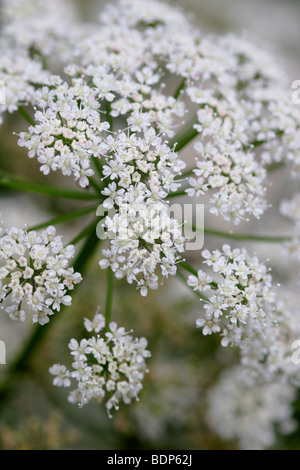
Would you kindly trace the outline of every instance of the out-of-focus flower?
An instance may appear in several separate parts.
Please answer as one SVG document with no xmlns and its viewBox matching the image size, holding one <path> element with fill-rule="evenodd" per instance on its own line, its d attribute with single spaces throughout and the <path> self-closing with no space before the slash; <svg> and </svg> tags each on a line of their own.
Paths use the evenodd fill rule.
<svg viewBox="0 0 300 470">
<path fill-rule="evenodd" d="M 209 404 L 206 418 L 209 426 L 223 439 L 237 441 L 240 449 L 245 450 L 261 450 L 272 446 L 276 441 L 278 431 L 282 434 L 288 434 L 295 430 L 296 423 L 293 417 L 292 403 L 296 396 L 296 390 L 291 385 L 273 382 L 253 385 L 247 376 L 247 372 L 242 367 L 236 367 L 225 372 L 218 383 L 208 392 L 207 399 Z"/>
</svg>

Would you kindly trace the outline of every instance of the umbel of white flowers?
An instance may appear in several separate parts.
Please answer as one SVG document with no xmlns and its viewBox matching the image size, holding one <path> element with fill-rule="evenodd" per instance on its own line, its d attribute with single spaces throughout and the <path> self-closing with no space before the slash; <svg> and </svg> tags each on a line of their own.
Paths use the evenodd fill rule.
<svg viewBox="0 0 300 470">
<path fill-rule="evenodd" d="M 0 304 L 4 303 L 4 308 L 12 320 L 25 321 L 27 311 L 32 314 L 32 322 L 43 325 L 49 321 L 49 316 L 60 310 L 61 305 L 71 306 L 72 298 L 70 294 L 76 284 L 80 283 L 82 279 L 80 273 L 74 272 L 73 268 L 69 266 L 70 260 L 74 255 L 75 249 L 73 245 L 63 246 L 62 236 L 57 236 L 55 227 L 50 226 L 39 234 L 34 231 L 29 231 L 12 227 L 6 230 L 0 228 Z"/>
<path fill-rule="evenodd" d="M 60 387 L 70 387 L 72 380 L 76 382 L 76 387 L 69 395 L 69 401 L 83 406 L 91 401 L 101 402 L 104 400 L 110 418 L 112 409 L 118 410 L 121 402 L 128 404 L 134 399 L 138 399 L 138 395 L 142 388 L 142 381 L 147 370 L 145 358 L 150 357 L 150 352 L 146 349 L 148 341 L 144 338 L 134 338 L 122 327 L 118 327 L 115 322 L 111 322 L 108 329 L 105 328 L 105 319 L 103 315 L 97 312 L 92 321 L 85 318 L 84 325 L 88 333 L 95 333 L 92 337 L 81 339 L 80 343 L 75 339 L 70 340 L 69 347 L 73 359 L 71 371 L 65 365 L 55 364 L 50 369 L 50 373 L 55 376 L 53 384 Z"/>
<path fill-rule="evenodd" d="M 201 270 L 198 271 L 198 277 L 190 275 L 187 282 L 194 290 L 209 291 L 209 297 L 204 303 L 205 317 L 197 319 L 197 326 L 202 329 L 204 335 L 220 332 L 223 346 L 233 345 L 237 346 L 251 334 L 260 333 L 265 329 L 274 326 L 275 322 L 276 297 L 275 290 L 272 284 L 272 277 L 266 265 L 260 262 L 256 256 L 251 257 L 245 249 L 233 249 L 228 245 L 223 245 L 222 251 L 218 250 L 211 252 L 205 249 L 202 254 L 205 263 L 216 274 L 214 279 Z"/>
</svg>

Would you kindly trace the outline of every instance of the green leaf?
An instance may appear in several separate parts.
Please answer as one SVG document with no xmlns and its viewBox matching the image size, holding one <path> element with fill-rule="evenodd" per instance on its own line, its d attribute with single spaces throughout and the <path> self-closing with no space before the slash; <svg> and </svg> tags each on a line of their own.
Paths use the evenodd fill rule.
<svg viewBox="0 0 300 470">
<path fill-rule="evenodd" d="M 28 112 L 21 106 L 19 106 L 18 110 L 19 112 L 22 116 L 31 126 L 35 126 L 36 124 L 34 120 Z"/>
<path fill-rule="evenodd" d="M 27 231 L 29 232 L 32 231 L 36 231 L 49 226 L 51 225 L 55 225 L 67 222 L 88 214 L 92 212 L 96 212 L 96 210 L 98 206 L 93 206 L 67 214 L 53 218 L 41 224 L 30 227 Z"/>
<path fill-rule="evenodd" d="M 29 192 L 37 193 L 46 195 L 58 198 L 65 198 L 81 200 L 101 200 L 99 195 L 88 193 L 89 192 L 70 190 L 72 189 L 62 188 L 43 183 L 29 181 L 21 178 L 10 175 L 0 171 L 0 186 L 12 189 Z"/>
<path fill-rule="evenodd" d="M 109 329 L 109 323 L 111 322 L 112 304 L 113 294 L 114 278 L 114 274 L 110 267 L 109 267 L 107 271 L 107 294 L 106 298 L 105 317 L 105 327 L 107 332 Z"/>
</svg>

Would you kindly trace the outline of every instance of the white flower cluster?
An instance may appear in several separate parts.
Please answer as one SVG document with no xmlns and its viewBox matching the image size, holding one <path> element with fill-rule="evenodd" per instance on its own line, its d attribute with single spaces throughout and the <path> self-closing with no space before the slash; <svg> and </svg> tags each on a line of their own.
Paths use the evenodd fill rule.
<svg viewBox="0 0 300 470">
<path fill-rule="evenodd" d="M 121 190 L 123 187 L 122 193 L 118 193 L 118 201 L 120 201 L 120 194 L 124 194 L 131 199 L 134 192 L 143 199 L 148 199 L 152 202 L 164 199 L 170 191 L 175 191 L 180 187 L 180 183 L 175 180 L 175 176 L 180 175 L 185 163 L 178 158 L 178 154 L 171 150 L 163 139 L 152 129 L 146 130 L 139 136 L 133 133 L 129 136 L 122 132 L 118 133 L 116 137 L 109 136 L 104 143 L 100 146 L 100 150 L 105 156 L 107 164 L 103 166 L 103 173 L 104 177 L 116 182 Z M 142 130 L 135 128 L 135 132 Z M 103 194 L 108 195 L 104 190 Z"/>
<path fill-rule="evenodd" d="M 159 275 L 166 278 L 170 275 L 175 275 L 177 270 L 177 264 L 180 259 L 178 253 L 183 251 L 185 239 L 182 234 L 182 228 L 177 221 L 169 216 L 167 204 L 159 202 L 148 205 L 143 202 L 132 201 L 126 204 L 123 202 L 118 213 L 111 217 L 107 216 L 103 225 L 111 236 L 110 245 L 108 249 L 103 250 L 104 258 L 98 263 L 103 270 L 110 266 L 118 279 L 126 277 L 128 284 L 136 282 L 142 296 L 146 296 L 149 290 L 157 289 L 158 285 Z M 160 267 L 160 273 L 156 271 Z"/>
<path fill-rule="evenodd" d="M 147 370 L 145 358 L 150 357 L 150 352 L 146 349 L 148 341 L 144 338 L 137 339 L 129 335 L 123 327 L 118 327 L 116 323 L 110 322 L 107 332 L 105 328 L 105 318 L 98 311 L 92 320 L 85 319 L 84 324 L 87 331 L 97 335 L 79 341 L 72 339 L 68 345 L 74 360 L 70 372 L 64 365 L 56 364 L 50 368 L 50 373 L 55 376 L 53 384 L 60 387 L 70 387 L 72 378 L 78 385 L 69 395 L 69 402 L 78 403 L 80 407 L 91 401 L 101 402 L 106 399 L 105 405 L 110 417 L 112 409 L 118 410 L 121 402 L 128 404 L 134 399 L 138 399 L 138 395 L 142 388 L 142 381 Z"/>
<path fill-rule="evenodd" d="M 292 386 L 278 382 L 274 383 L 253 384 L 248 378 L 245 370 L 241 367 L 236 367 L 225 372 L 215 387 L 209 390 L 207 398 L 208 402 L 207 421 L 208 425 L 223 439 L 237 441 L 240 450 L 262 450 L 272 446 L 276 441 L 278 434 L 287 434 L 295 430 L 297 424 L 293 419 L 293 410 L 292 403 L 296 398 L 296 390 Z"/>
<path fill-rule="evenodd" d="M 231 221 L 235 224 L 237 224 L 248 215 L 253 215 L 258 218 L 262 215 L 266 208 L 267 204 L 264 197 L 265 189 L 263 185 L 266 175 L 266 171 L 257 164 L 254 159 L 252 154 L 239 150 L 239 145 L 234 137 L 235 142 L 230 148 L 224 140 L 224 148 L 213 147 L 209 144 L 204 145 L 200 142 L 194 146 L 201 158 L 196 163 L 197 168 L 193 172 L 195 176 L 189 178 L 190 187 L 186 191 L 189 196 L 195 196 L 204 195 L 209 189 L 213 194 L 209 203 L 211 213 L 217 215 L 222 215 L 226 221 Z M 207 122 L 208 129 L 208 133 L 214 132 Z M 205 112 L 200 114 L 210 115 Z M 230 127 L 233 122 L 228 122 Z"/>
<path fill-rule="evenodd" d="M 211 214 L 221 215 L 227 220 L 237 224 L 251 214 L 259 218 L 265 210 L 267 206 L 265 199 L 265 183 L 267 172 L 255 159 L 255 155 L 251 146 L 247 149 L 247 136 L 245 131 L 248 125 L 246 119 L 242 119 L 239 100 L 228 90 L 222 92 L 222 97 L 218 99 L 215 95 L 219 89 L 203 89 L 192 86 L 186 90 L 192 101 L 200 106 L 197 117 L 199 123 L 194 125 L 202 139 L 196 142 L 194 147 L 197 154 L 196 167 L 193 171 L 194 176 L 189 178 L 189 187 L 186 191 L 190 197 L 203 195 L 210 190 L 211 197 L 209 203 Z"/>
<path fill-rule="evenodd" d="M 47 80 L 50 75 L 49 71 L 43 70 L 41 61 L 31 58 L 28 52 L 18 47 L 12 49 L 7 42 L 2 40 L 0 43 L 0 83 L 5 85 L 5 102 L 0 104 L 0 122 L 2 122 L 2 115 L 7 111 L 10 113 L 17 111 L 20 106 L 36 105 L 36 89 Z M 7 54 L 8 48 L 12 54 Z"/>
<path fill-rule="evenodd" d="M 65 49 L 64 44 L 76 27 L 78 28 L 76 9 L 70 0 L 51 0 L 51 2 L 46 2 L 42 0 L 2 0 L 0 8 L 0 14 L 3 21 L 3 29 L 2 34 L 12 42 L 24 48 L 45 56 L 49 56 Z M 67 46 L 70 47 L 70 42 Z"/>
<path fill-rule="evenodd" d="M 39 234 L 33 231 L 31 232 L 13 227 L 0 232 L 0 304 L 9 299 L 9 306 L 4 307 L 9 316 L 13 320 L 25 321 L 26 313 L 32 313 L 32 322 L 43 325 L 49 322 L 49 316 L 60 310 L 62 305 L 71 306 L 72 297 L 68 294 L 82 279 L 80 274 L 75 272 L 73 268 L 69 266 L 69 261 L 74 255 L 74 249 L 73 245 L 63 246 L 62 237 L 57 235 L 54 227 L 50 226 Z"/>
<path fill-rule="evenodd" d="M 57 76 L 52 76 L 49 80 L 49 87 L 45 86 L 36 91 L 36 100 L 42 109 L 35 112 L 36 125 L 30 127 L 28 132 L 21 132 L 18 144 L 28 149 L 30 159 L 36 156 L 41 165 L 40 170 L 46 175 L 53 171 L 60 171 L 67 176 L 73 175 L 75 179 L 79 181 L 79 185 L 84 188 L 89 185 L 89 177 L 93 175 L 94 171 L 91 167 L 93 158 L 99 158 L 99 147 L 102 141 L 101 132 L 109 127 L 108 122 L 101 122 L 100 115 L 98 111 L 99 105 L 96 92 L 81 79 L 73 80 L 70 85 Z"/>
<path fill-rule="evenodd" d="M 197 319 L 197 326 L 202 329 L 204 335 L 220 332 L 223 346 L 238 346 L 247 338 L 255 336 L 274 324 L 274 312 L 276 305 L 276 298 L 275 291 L 272 285 L 272 278 L 267 267 L 259 261 L 256 256 L 250 257 L 245 249 L 233 249 L 228 245 L 223 245 L 222 251 L 216 250 L 212 252 L 205 250 L 201 253 L 206 263 L 218 277 L 214 280 L 200 269 L 197 276 L 191 275 L 188 279 L 188 285 L 195 290 L 210 291 L 208 299 L 204 301 L 205 317 Z"/>
<path fill-rule="evenodd" d="M 300 365 L 297 360 L 293 361 L 294 345 L 300 338 L 299 317 L 299 313 L 295 307 L 297 305 L 298 299 L 293 298 L 290 293 L 277 301 L 276 310 L 273 315 L 274 325 L 264 329 L 261 335 L 250 335 L 240 344 L 241 362 L 242 366 L 248 371 L 248 378 L 252 378 L 253 384 L 260 382 L 269 383 L 278 381 L 282 384 L 289 384 L 299 388 L 300 382 Z"/>
<path fill-rule="evenodd" d="M 99 262 L 102 269 L 111 266 L 118 279 L 126 276 L 128 283 L 137 282 L 142 295 L 147 295 L 148 288 L 156 289 L 158 284 L 157 267 L 160 266 L 162 276 L 174 275 L 176 271 L 176 264 L 178 260 L 178 253 L 184 251 L 184 239 L 180 223 L 169 215 L 169 206 L 164 200 L 170 191 L 176 189 L 179 185 L 174 178 L 181 170 L 184 165 L 159 136 L 155 133 L 154 129 L 149 129 L 139 137 L 134 133 L 129 136 L 122 132 L 117 134 L 116 139 L 109 135 L 106 141 L 101 147 L 107 160 L 107 164 L 103 166 L 103 176 L 111 181 L 102 193 L 106 198 L 102 206 L 107 209 L 114 209 L 112 216 L 108 215 L 103 222 L 103 227 L 112 239 L 109 248 L 103 251 L 105 258 Z"/>
</svg>

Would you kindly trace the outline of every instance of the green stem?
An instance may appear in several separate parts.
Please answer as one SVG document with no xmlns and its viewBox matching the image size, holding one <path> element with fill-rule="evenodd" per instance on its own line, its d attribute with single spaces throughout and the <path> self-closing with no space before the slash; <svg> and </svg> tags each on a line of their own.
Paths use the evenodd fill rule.
<svg viewBox="0 0 300 470">
<path fill-rule="evenodd" d="M 191 274 L 197 277 L 198 277 L 198 274 L 196 270 L 192 267 L 185 261 L 181 260 L 178 264 L 180 267 L 184 269 Z"/>
<path fill-rule="evenodd" d="M 47 61 L 44 55 L 39 50 L 32 46 L 31 51 L 32 56 L 36 56 L 37 55 L 41 61 L 43 69 L 44 70 L 49 70 L 48 66 L 47 65 Z"/>
<path fill-rule="evenodd" d="M 173 95 L 174 98 L 177 99 L 178 99 L 181 93 L 184 89 L 186 85 L 186 79 L 184 78 L 181 83 L 180 83 L 178 87 Z"/>
<path fill-rule="evenodd" d="M 83 239 L 87 236 L 93 231 L 95 232 L 97 227 L 97 224 L 98 222 L 93 221 L 91 224 L 86 227 L 67 244 L 70 245 L 75 245 L 77 244 Z"/>
<path fill-rule="evenodd" d="M 292 241 L 294 237 L 293 235 L 288 236 L 274 236 L 274 237 L 266 235 L 237 234 L 217 230 L 208 228 L 200 229 L 191 224 L 185 223 L 184 225 L 192 230 L 193 232 L 198 231 L 204 231 L 204 234 L 219 237 L 231 239 L 238 241 L 260 242 L 273 243 L 282 243 L 286 241 Z"/>
<path fill-rule="evenodd" d="M 167 198 L 165 199 L 169 199 L 181 196 L 186 196 L 187 194 L 185 190 L 181 190 L 183 191 L 180 191 L 168 194 Z"/>
<path fill-rule="evenodd" d="M 77 256 L 73 266 L 75 271 L 77 271 L 83 274 L 83 270 L 85 270 L 89 261 L 92 257 L 96 250 L 101 240 L 98 237 L 96 231 L 91 228 L 96 226 L 95 222 L 94 224 L 90 224 L 89 229 L 89 235 L 86 241 L 79 252 Z"/>
<path fill-rule="evenodd" d="M 14 387 L 15 381 L 18 375 L 22 374 L 30 369 L 30 363 L 32 358 L 50 331 L 59 315 L 57 314 L 52 316 L 50 322 L 45 325 L 36 327 L 19 355 L 9 368 L 5 382 L 1 385 L 0 392 L 0 406 L 3 406 L 10 390 Z M 79 272 L 83 275 L 87 268 L 88 264 L 96 250 L 99 240 L 95 232 L 93 230 L 78 254 L 73 265 L 75 272 Z"/>
<path fill-rule="evenodd" d="M 291 241 L 293 238 L 293 236 L 277 236 L 273 237 L 261 235 L 238 234 L 231 233 L 229 232 L 225 232 L 207 228 L 204 228 L 204 234 L 206 234 L 218 237 L 222 237 L 232 239 L 239 241 L 246 241 L 274 243 L 282 243 L 286 241 Z M 198 229 L 192 226 L 192 229 L 196 231 Z"/>
<path fill-rule="evenodd" d="M 114 274 L 110 267 L 109 269 L 108 267 L 107 274 L 107 294 L 106 298 L 105 315 L 105 325 L 106 331 L 109 331 L 109 325 L 111 321 L 112 307 L 113 296 L 114 278 Z"/>
<path fill-rule="evenodd" d="M 175 180 L 181 180 L 193 175 L 194 173 L 194 168 L 192 169 L 190 169 L 180 175 L 177 175 L 175 176 Z"/>
<path fill-rule="evenodd" d="M 244 150 L 250 150 L 254 148 L 257 148 L 269 142 L 268 140 L 262 140 L 258 141 L 254 141 L 249 144 L 251 145 L 245 146 L 244 145 Z M 276 137 L 280 136 L 284 134 L 284 131 L 282 130 L 276 130 L 275 133 Z"/>
<path fill-rule="evenodd" d="M 182 280 L 185 284 L 196 296 L 202 300 L 207 301 L 209 301 L 209 299 L 203 294 L 199 291 L 195 291 L 192 287 L 187 284 L 187 280 L 183 273 L 179 270 L 177 270 L 177 277 Z M 196 274 L 197 276 L 197 273 Z"/>
<path fill-rule="evenodd" d="M 100 186 L 99 185 L 91 176 L 89 179 L 89 181 L 91 185 L 95 190 L 98 194 L 101 194 L 101 192 L 103 188 Z"/>
<path fill-rule="evenodd" d="M 103 176 L 103 171 L 100 159 L 96 157 L 95 156 L 92 160 L 96 170 L 97 170 L 98 174 L 102 179 Z M 103 189 L 101 188 L 100 188 L 101 190 Z"/>
<path fill-rule="evenodd" d="M 50 219 L 50 220 L 41 224 L 30 227 L 27 231 L 29 232 L 32 231 L 36 231 L 49 226 L 67 222 L 88 214 L 92 212 L 96 212 L 96 210 L 98 206 L 95 206 L 87 208 L 77 211 Z"/>
<path fill-rule="evenodd" d="M 22 116 L 31 126 L 35 126 L 35 122 L 33 118 L 30 115 L 25 109 L 24 107 L 20 106 L 19 106 L 18 110 L 19 112 Z"/>
<path fill-rule="evenodd" d="M 107 122 L 109 123 L 110 127 L 109 131 L 113 132 L 114 122 L 112 121 L 114 121 L 112 116 L 111 115 L 111 103 L 109 102 L 107 102 Z"/>
<path fill-rule="evenodd" d="M 47 184 L 43 183 L 34 182 L 22 179 L 18 177 L 12 176 L 3 172 L 0 172 L 0 186 L 12 189 L 42 194 L 47 195 L 58 198 L 67 198 L 81 200 L 92 200 L 99 199 L 99 195 L 97 195 L 82 191 L 77 191 L 69 189 L 61 188 Z"/>
<path fill-rule="evenodd" d="M 286 165 L 285 162 L 277 162 L 273 163 L 266 167 L 266 168 L 269 173 L 279 170 L 283 168 L 285 168 Z"/>
<path fill-rule="evenodd" d="M 193 127 L 196 122 L 197 121 L 193 120 L 182 133 L 178 135 L 172 140 L 169 143 L 170 148 L 176 147 L 175 148 L 176 152 L 178 152 L 181 150 L 199 135 L 199 132 Z"/>
</svg>

